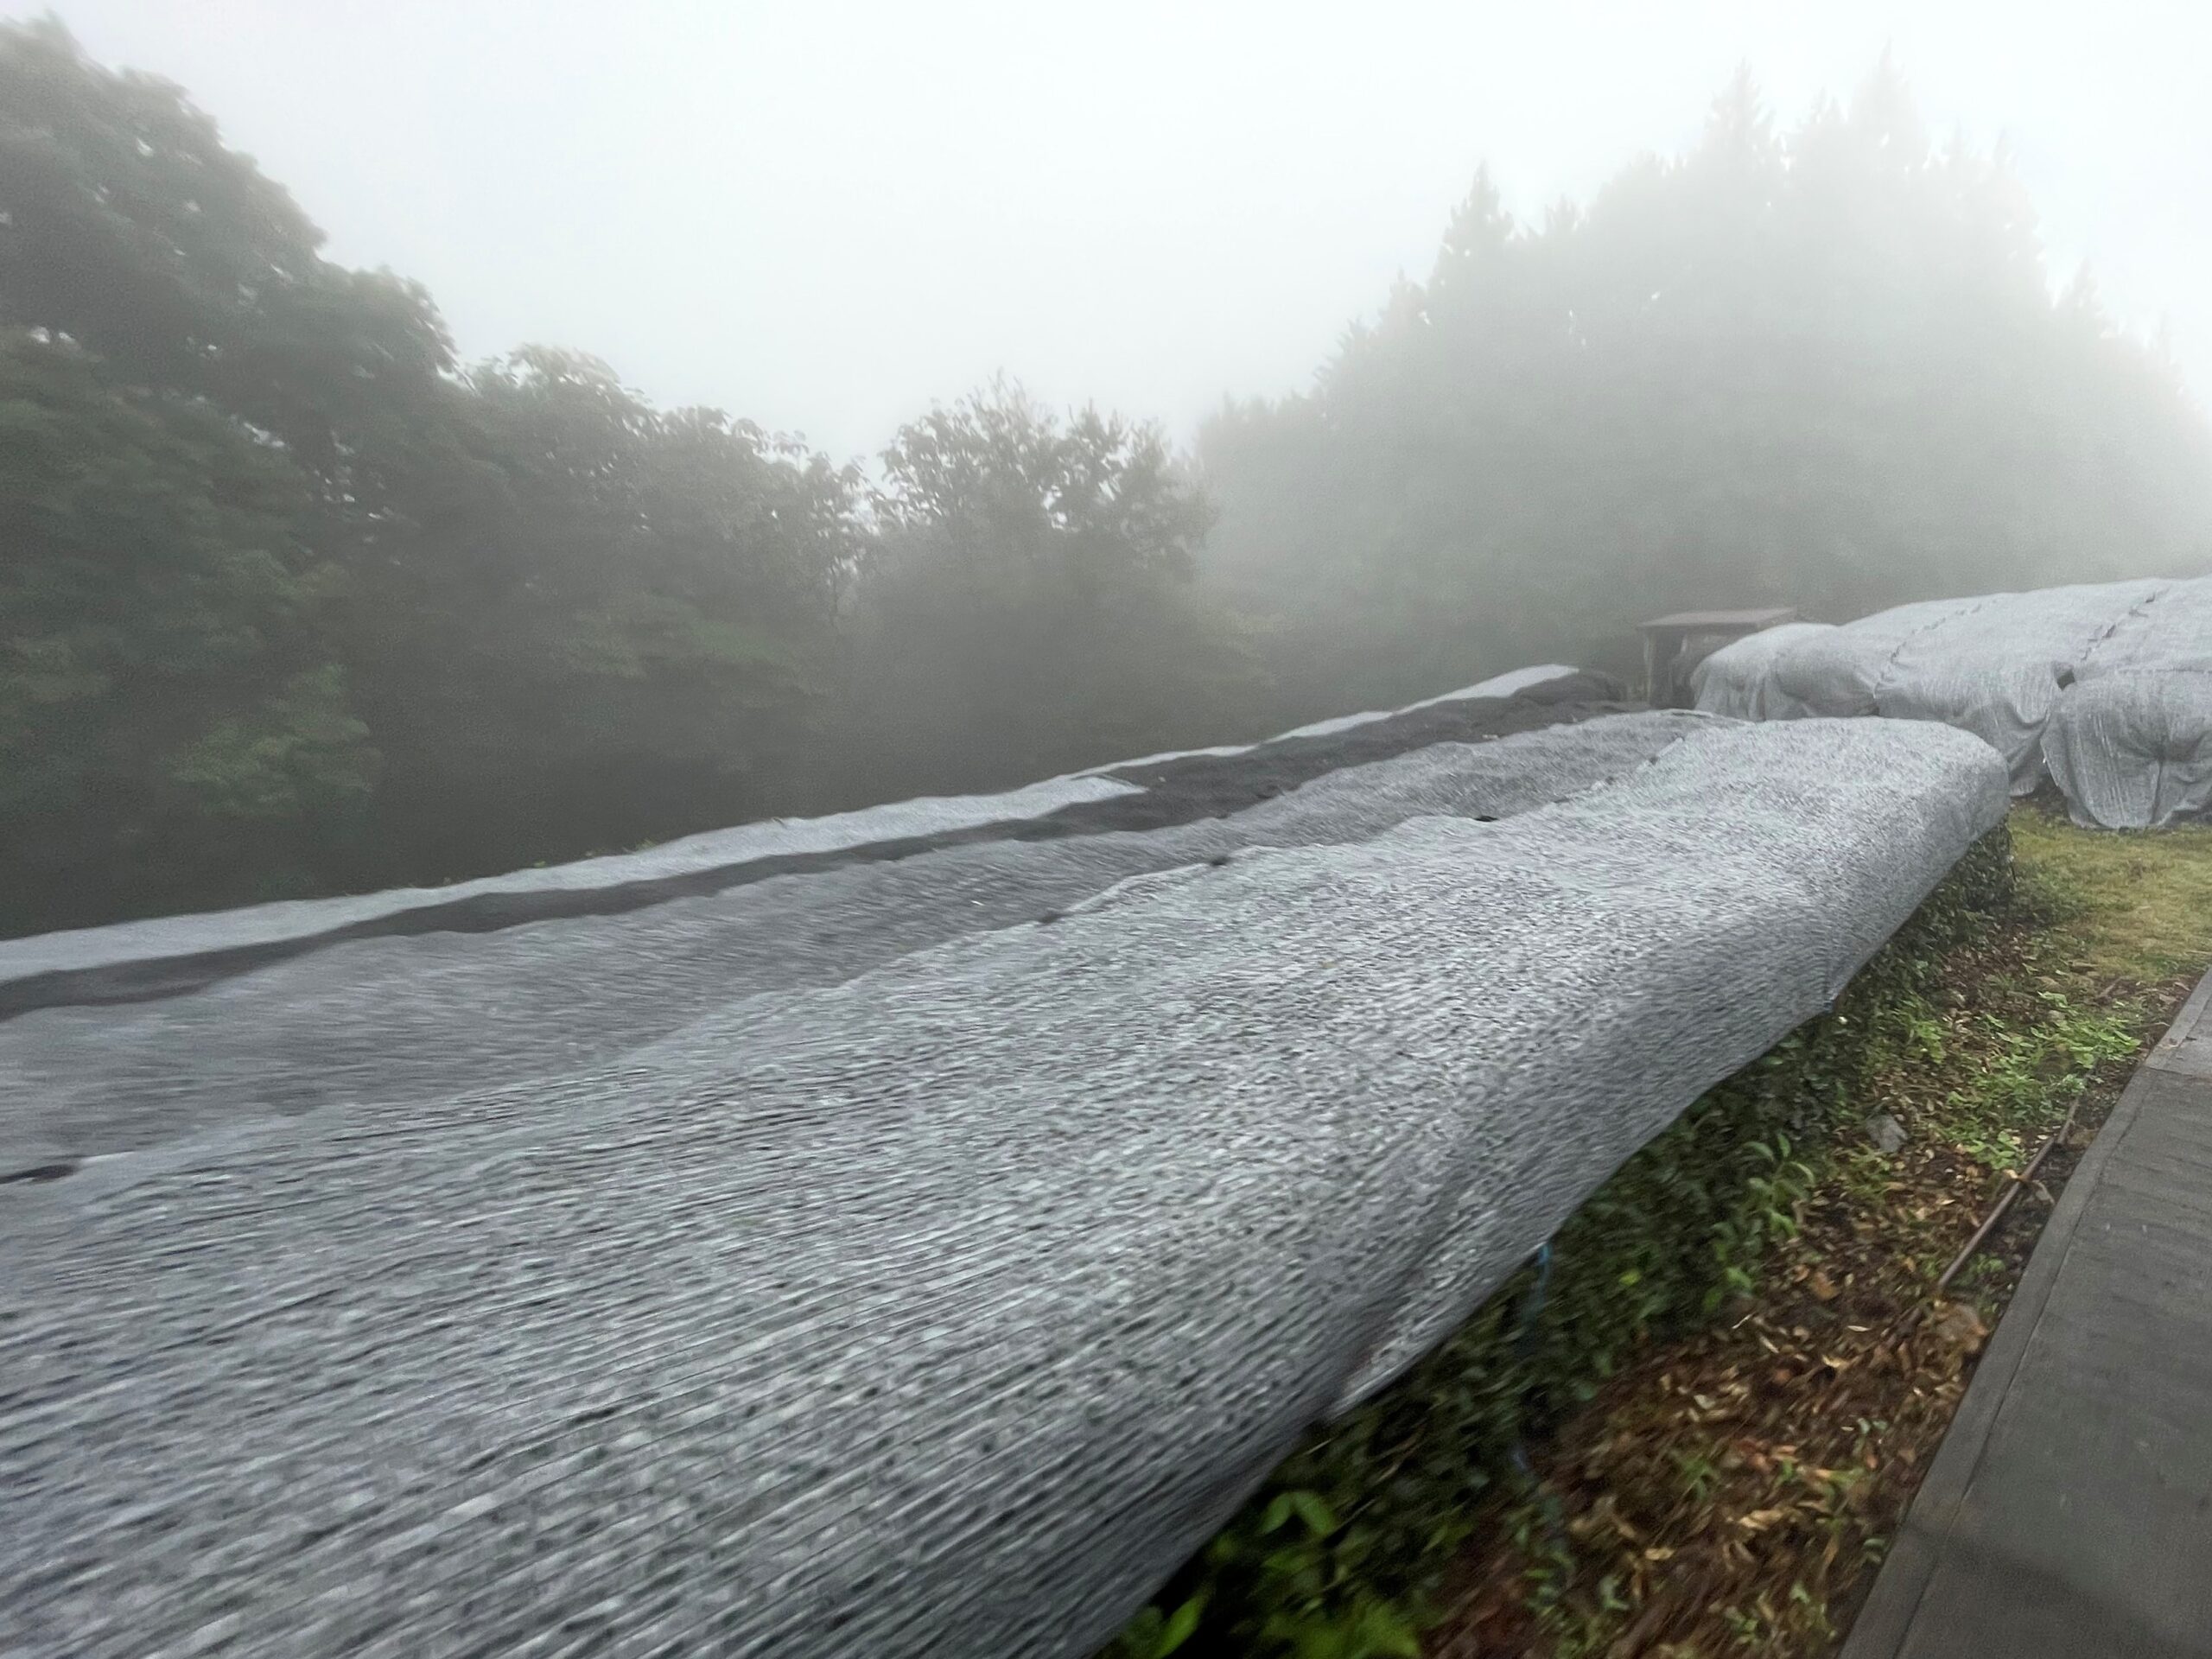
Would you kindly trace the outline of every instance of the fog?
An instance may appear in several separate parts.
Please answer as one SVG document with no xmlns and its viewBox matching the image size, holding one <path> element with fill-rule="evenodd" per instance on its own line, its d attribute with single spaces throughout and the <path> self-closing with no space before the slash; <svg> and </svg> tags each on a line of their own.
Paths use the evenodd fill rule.
<svg viewBox="0 0 2212 1659">
<path fill-rule="evenodd" d="M 55 21 L 0 27 L 0 866 L 32 873 L 0 899 L 0 931 L 456 879 L 626 849 L 751 820 L 1015 785 L 1135 755 L 1237 741 L 1554 662 L 1635 678 L 1638 620 L 1681 608 L 1766 607 L 1840 622 L 1908 601 L 2212 569 L 2212 432 L 2202 410 L 2211 277 L 2192 164 L 2212 148 L 2180 81 L 2196 58 L 2178 16 L 2099 36 L 1991 10 L 1891 23 L 1707 9 L 1662 30 L 1633 13 L 1051 11 L 134 5 L 86 0 Z"/>
<path fill-rule="evenodd" d="M 2201 400 L 2212 384 L 2212 220 L 2198 213 L 2212 129 L 2201 84 L 2212 20 L 2189 4 L 1466 5 L 632 4 L 346 0 L 72 0 L 60 13 L 94 58 L 174 78 L 329 232 L 328 257 L 424 282 L 470 359 L 536 340 L 592 351 L 661 404 L 707 403 L 793 431 L 840 457 L 876 451 L 913 413 L 1004 368 L 1050 404 L 1096 399 L 1188 434 L 1219 398 L 1302 388 L 1352 317 L 1373 314 L 1398 271 L 1419 276 L 1480 162 L 1524 219 L 1561 195 L 1581 198 L 1639 150 L 1679 151 L 1697 136 L 1712 94 L 1745 61 L 1778 118 L 1794 123 L 1823 90 L 1847 98 L 1889 46 L 1939 137 L 1957 130 L 1984 149 L 2002 137 L 2039 212 L 2055 279 L 2088 260 L 2110 313 L 2138 333 L 2171 323 L 2172 349 Z M 0 15 L 35 16 L 47 7 L 4 0 Z"/>
</svg>

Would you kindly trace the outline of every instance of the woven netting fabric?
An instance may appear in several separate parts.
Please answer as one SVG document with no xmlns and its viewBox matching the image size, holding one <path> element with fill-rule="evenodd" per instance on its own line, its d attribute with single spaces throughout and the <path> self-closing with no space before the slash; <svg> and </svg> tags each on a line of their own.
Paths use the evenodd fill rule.
<svg viewBox="0 0 2212 1659">
<path fill-rule="evenodd" d="M 1332 772 L 1244 810 L 1161 830 L 1036 841 L 983 841 L 753 883 L 612 915 L 554 919 L 486 934 L 440 933 L 346 941 L 182 995 L 137 1004 L 41 1007 L 0 1025 L 0 1173 L 149 1144 L 233 1121 L 344 1103 L 363 1106 L 568 1073 L 615 1057 L 750 994 L 836 983 L 902 954 L 966 933 L 1039 919 L 1127 878 L 1264 846 L 1355 842 L 1423 813 L 1500 818 L 1588 788 L 1640 765 L 1701 723 L 1700 715 L 1677 713 L 1625 715 L 1473 744 L 1446 743 Z"/>
<path fill-rule="evenodd" d="M 438 887 L 266 904 L 212 913 L 130 922 L 0 942 L 0 1016 L 83 991 L 85 981 L 108 979 L 111 994 L 162 994 L 162 964 L 175 964 L 179 980 L 194 982 L 209 959 L 270 957 L 340 938 L 508 924 L 558 914 L 595 913 L 690 890 L 709 891 L 768 866 L 817 868 L 870 849 L 912 850 L 917 842 L 992 836 L 1026 824 L 1048 834 L 1086 832 L 1095 817 L 1111 827 L 1116 808 L 1164 783 L 1236 793 L 1235 774 L 1336 764 L 1339 745 L 1315 738 L 1357 731 L 1342 750 L 1371 760 L 1458 733 L 1496 736 L 1498 711 L 1516 710 L 1522 724 L 1548 723 L 1542 706 L 1620 696 L 1619 686 L 1605 677 L 1554 664 L 1526 668 L 1396 709 L 1344 717 L 1255 743 L 1157 755 L 1110 764 L 995 795 L 915 798 L 823 817 L 757 822 L 692 836 L 638 851 L 506 873 Z M 1201 757 L 1236 757 L 1227 779 Z M 1151 828 L 1161 815 L 1138 808 L 1129 817 Z M 1442 709 L 1446 720 L 1422 720 L 1423 712 Z"/>
<path fill-rule="evenodd" d="M 696 835 L 639 851 L 518 871 L 430 888 L 400 888 L 359 895 L 273 902 L 217 912 L 125 923 L 0 942 L 0 979 L 82 969 L 120 958 L 186 956 L 326 934 L 341 928 L 471 899 L 606 887 L 774 857 L 818 852 L 972 826 L 1044 816 L 1067 806 L 1135 793 L 1135 785 L 1093 773 L 1053 779 L 996 795 L 917 798 L 823 817 L 757 823 Z"/>
<path fill-rule="evenodd" d="M 2044 733 L 2044 751 L 2050 772 L 2068 799 L 2074 819 L 2085 825 L 2119 829 L 2156 827 L 2212 813 L 2212 579 L 2169 583 L 2131 609 L 2082 659 Z"/>
<path fill-rule="evenodd" d="M 1773 669 L 1777 657 L 1834 629 L 1827 624 L 1790 623 L 1757 632 L 1701 659 L 1692 670 L 1690 683 L 1696 708 L 1700 710 L 1737 719 L 1762 720 L 1799 717 L 1811 712 L 1775 684 Z"/>
<path fill-rule="evenodd" d="M 1880 713 L 1879 699 L 1893 656 L 1910 639 L 1955 620 L 1976 601 L 1948 600 L 1904 606 L 1823 632 L 1778 654 L 1772 666 L 1774 689 L 1805 713 L 1824 716 L 1866 716 Z M 1714 653 L 1716 658 L 1737 648 L 1730 645 Z"/>
<path fill-rule="evenodd" d="M 2139 582 L 2053 588 L 1974 601 L 1946 622 L 1908 635 L 1895 651 L 1878 693 L 1878 712 L 1897 717 L 1942 721 L 1976 733 L 2005 757 L 2015 794 L 2031 792 L 2045 776 L 2040 748 L 2044 728 L 2069 678 L 2097 641 L 2131 610 L 2164 585 Z"/>
<path fill-rule="evenodd" d="M 1491 823 L 1455 815 L 1491 785 L 1458 787 L 1525 739 L 1437 755 L 1436 803 L 1367 838 L 1266 848 L 1119 881 L 1058 917 L 950 937 L 826 984 L 732 996 L 654 1039 L 535 1080 L 228 1127 L 109 1159 L 1 1201 L 0 1649 L 40 1655 L 709 1651 L 772 1656 L 1084 1654 L 1107 1638 L 1307 1428 L 1386 1381 L 1466 1314 L 1608 1174 L 1700 1094 L 1823 1006 L 2006 805 L 2005 768 L 1978 740 L 1924 722 L 1578 726 L 1567 741 L 1618 747 L 1529 792 L 1611 779 Z"/>
<path fill-rule="evenodd" d="M 2070 587 L 1904 606 L 1838 627 L 1773 630 L 1725 646 L 1700 667 L 1698 707 L 1747 719 L 1871 715 L 1943 721 L 1975 733 L 2005 756 L 2015 794 L 2031 793 L 2048 775 L 2058 784 L 2081 822 L 2136 828 L 2204 810 L 2212 794 L 2212 579 L 2190 582 L 2143 581 Z"/>
</svg>

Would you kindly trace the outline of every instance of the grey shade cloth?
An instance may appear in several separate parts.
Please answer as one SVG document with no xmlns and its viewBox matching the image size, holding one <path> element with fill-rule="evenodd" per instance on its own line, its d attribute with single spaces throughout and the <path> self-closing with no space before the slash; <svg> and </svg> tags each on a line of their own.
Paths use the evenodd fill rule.
<svg viewBox="0 0 2212 1659">
<path fill-rule="evenodd" d="M 1563 664 L 1537 664 L 1520 669 L 1411 703 L 1400 709 L 1371 711 L 1328 719 L 1293 729 L 1265 741 L 1278 742 L 1305 737 L 1328 735 L 1391 719 L 1395 715 L 1447 702 L 1489 698 L 1508 698 L 1535 687 L 1579 676 L 1582 671 Z M 1197 757 L 1229 757 L 1249 753 L 1263 744 L 1249 743 L 1164 752 L 1089 769 L 1083 776 L 1125 772 L 1163 762 Z"/>
<path fill-rule="evenodd" d="M 2075 668 L 2076 679 L 2151 673 L 2212 672 L 2212 577 L 2164 583 L 2115 620 L 2108 632 L 2086 652 Z"/>
<path fill-rule="evenodd" d="M 2140 830 L 2203 816 L 2212 808 L 2212 671 L 2108 676 L 2075 683 L 2061 697 L 2043 737 L 2043 750 L 2050 773 L 2067 798 L 2073 820 L 2086 827 Z"/>
<path fill-rule="evenodd" d="M 2203 753 L 2212 741 L 2205 681 L 2212 675 L 2212 579 L 2093 584 L 1903 606 L 1839 627 L 1755 634 L 1717 652 L 1700 669 L 1700 709 L 1747 718 L 1878 715 L 1950 723 L 1983 737 L 2005 759 L 2014 794 L 2028 794 L 2050 776 L 2082 823 L 2140 829 L 2205 812 L 2212 799 Z"/>
<path fill-rule="evenodd" d="M 616 914 L 546 920 L 489 934 L 443 933 L 347 941 L 175 996 L 134 1005 L 40 1007 L 0 1025 L 0 1173 L 144 1146 L 230 1122 L 341 1104 L 370 1105 L 572 1072 L 656 1039 L 738 998 L 760 992 L 836 983 L 911 950 L 974 931 L 1036 920 L 1131 877 L 1263 846 L 1356 842 L 1423 813 L 1502 818 L 1590 787 L 1642 764 L 1700 724 L 1694 715 L 1652 713 L 1529 732 L 1484 744 L 1443 744 L 1330 773 L 1244 811 L 1155 831 L 954 845 L 900 860 L 785 876 Z"/>
<path fill-rule="evenodd" d="M 1698 710 L 1737 719 L 1762 720 L 1799 717 L 1812 712 L 1775 684 L 1773 664 L 1782 652 L 1834 630 L 1829 624 L 1792 623 L 1758 631 L 1708 654 L 1692 668 L 1689 685 Z"/>
<path fill-rule="evenodd" d="M 1323 719 L 1284 733 L 1285 739 L 1331 735 L 1390 718 L 1393 714 L 1434 706 L 1439 703 L 1487 696 L 1503 697 L 1578 672 L 1573 668 L 1558 664 L 1542 664 L 1518 670 L 1467 688 L 1435 696 L 1406 706 L 1404 710 L 1373 710 Z"/>
<path fill-rule="evenodd" d="M 1888 716 L 1940 721 L 1976 733 L 2005 756 L 2016 795 L 2031 792 L 2044 779 L 2043 730 L 2068 681 L 2098 641 L 2134 607 L 2162 591 L 2169 584 L 2139 582 L 2062 588 L 1994 596 L 1971 602 L 1948 620 L 1908 634 L 1898 645 L 1878 688 L 1878 711 Z"/>
<path fill-rule="evenodd" d="M 1867 716 L 1880 713 L 1880 694 L 1897 652 L 1916 634 L 1941 626 L 1967 610 L 1975 601 L 1948 600 L 1902 606 L 1808 639 L 1777 655 L 1772 669 L 1774 688 L 1802 711 L 1821 716 Z M 1733 645 L 1715 654 L 1716 658 L 1736 649 Z"/>
<path fill-rule="evenodd" d="M 2050 774 L 2068 799 L 2075 823 L 2109 829 L 2147 829 L 2212 813 L 2212 579 L 2167 584 L 2129 609 L 2082 659 L 2044 734 L 2044 753 Z"/>
<path fill-rule="evenodd" d="M 1657 728 L 1621 740 L 1613 781 L 1497 821 L 1417 815 L 1363 838 L 1267 849 L 1117 881 L 1054 920 L 969 932 L 813 987 L 728 996 L 652 1040 L 524 1082 L 231 1127 L 102 1160 L 0 1202 L 0 1649 L 34 1655 L 695 1652 L 786 1656 L 1081 1655 L 1104 1641 L 1313 1424 L 1382 1384 L 1461 1319 L 1616 1167 L 1700 1093 L 1822 1007 L 2005 806 L 2005 772 L 1986 745 L 1940 726 L 1881 721 L 1691 722 L 1642 765 Z M 1515 753 L 1503 741 L 1431 755 L 1443 810 L 1495 787 L 1462 783 Z M 1573 740 L 1609 743 L 1629 725 L 1592 721 Z"/>
<path fill-rule="evenodd" d="M 998 795 L 918 798 L 819 818 L 764 821 L 692 836 L 639 851 L 503 874 L 433 888 L 401 888 L 358 895 L 276 902 L 199 915 L 122 923 L 0 942 L 0 982 L 157 957 L 183 957 L 327 933 L 346 925 L 474 897 L 611 887 L 756 860 L 827 850 L 1046 814 L 1070 805 L 1138 792 L 1136 785 L 1094 774 L 1055 779 Z"/>
</svg>

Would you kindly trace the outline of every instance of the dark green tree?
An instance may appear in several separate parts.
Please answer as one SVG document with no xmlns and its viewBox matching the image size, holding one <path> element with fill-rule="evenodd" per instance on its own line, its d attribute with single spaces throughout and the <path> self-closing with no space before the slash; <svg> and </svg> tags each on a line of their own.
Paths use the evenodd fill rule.
<svg viewBox="0 0 2212 1659">
<path fill-rule="evenodd" d="M 658 411 L 594 359 L 528 347 L 468 372 L 462 441 L 473 459 L 467 487 L 397 535 L 355 638 L 371 675 L 363 703 L 393 756 L 381 811 L 385 846 L 410 846 L 409 862 L 471 868 L 630 844 L 784 808 L 803 786 L 835 675 L 837 607 L 858 558 L 855 474 L 715 410 Z"/>
<path fill-rule="evenodd" d="M 300 539 L 311 484 L 284 454 L 197 398 L 112 384 L 96 359 L 68 342 L 15 328 L 0 332 L 0 860 L 13 874 L 10 910 L 24 925 L 192 900 L 219 900 L 308 890 L 317 885 L 316 845 L 359 810 L 376 777 L 378 757 L 348 703 L 346 671 L 327 655 L 318 628 L 341 576 Z"/>
<path fill-rule="evenodd" d="M 51 22 L 0 29 L 0 429 L 7 562 L 0 586 L 0 845 L 13 855 L 4 920 L 17 929 L 289 892 L 443 879 L 708 827 L 794 804 L 810 785 L 813 739 L 836 684 L 837 615 L 859 566 L 855 474 L 713 410 L 658 411 L 592 359 L 534 347 L 460 373 L 435 309 L 416 285 L 322 260 L 321 232 L 170 83 L 99 67 Z"/>
<path fill-rule="evenodd" d="M 423 289 L 388 273 L 346 270 L 320 257 L 322 234 L 251 158 L 223 145 L 216 124 L 167 80 L 108 71 L 89 60 L 57 22 L 8 28 L 0 41 L 0 321 L 64 334 L 102 359 L 118 378 L 205 397 L 274 437 L 333 489 L 372 482 L 355 474 L 373 437 L 394 440 L 451 361 L 445 330 Z"/>
<path fill-rule="evenodd" d="M 1605 661 L 1643 615 L 1685 607 L 1786 603 L 1835 620 L 1910 599 L 2201 568 L 2212 552 L 2212 442 L 2169 364 L 2114 330 L 2082 291 L 2053 298 L 2024 195 L 1998 158 L 1931 144 L 1896 66 L 1885 60 L 1847 108 L 1823 102 L 1793 133 L 1779 133 L 1745 73 L 1731 80 L 1688 155 L 1632 162 L 1579 209 L 1556 208 L 1540 226 L 1516 224 L 1484 176 L 1452 219 L 1428 280 L 1399 287 L 1373 321 L 1353 329 L 1305 397 L 1224 410 L 1201 434 L 1205 474 L 1224 511 L 1206 565 L 1244 607 L 1275 620 L 1276 665 L 1303 706 L 1431 690 L 1540 656 Z"/>
<path fill-rule="evenodd" d="M 854 686 L 847 728 L 855 765 L 884 790 L 1006 784 L 1129 753 L 1223 721 L 1249 720 L 1259 688 L 1254 660 L 1224 611 L 1191 588 L 1195 551 L 1213 512 L 1156 428 L 1084 408 L 1063 423 L 1004 378 L 906 426 L 883 456 L 883 480 L 873 500 L 876 528 L 849 626 Z"/>
</svg>

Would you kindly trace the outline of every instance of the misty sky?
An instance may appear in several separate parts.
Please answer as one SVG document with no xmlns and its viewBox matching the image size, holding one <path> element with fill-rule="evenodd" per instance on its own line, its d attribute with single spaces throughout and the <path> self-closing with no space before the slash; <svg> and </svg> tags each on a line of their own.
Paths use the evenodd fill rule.
<svg viewBox="0 0 2212 1659">
<path fill-rule="evenodd" d="M 663 403 L 709 403 L 807 437 L 841 457 L 878 449 L 900 421 L 1004 368 L 1055 404 L 1093 398 L 1187 432 L 1223 396 L 1300 388 L 1352 317 L 1376 309 L 1395 273 L 1425 276 L 1449 210 L 1487 159 L 1516 213 L 1588 191 L 1634 152 L 1684 146 L 1736 63 L 1749 60 L 1779 118 L 1793 124 L 1821 89 L 1846 96 L 1891 44 L 1937 132 L 2010 139 L 2061 277 L 2086 256 L 2112 312 L 2143 333 L 2164 321 L 2199 401 L 2212 401 L 2212 17 L 2193 4 L 1866 3 L 1186 4 L 699 0 L 60 0 L 53 7 L 97 58 L 178 79 L 330 234 L 330 256 L 423 280 L 469 357 L 531 340 L 589 349 Z M 49 9 L 0 0 L 0 16 Z"/>
</svg>

